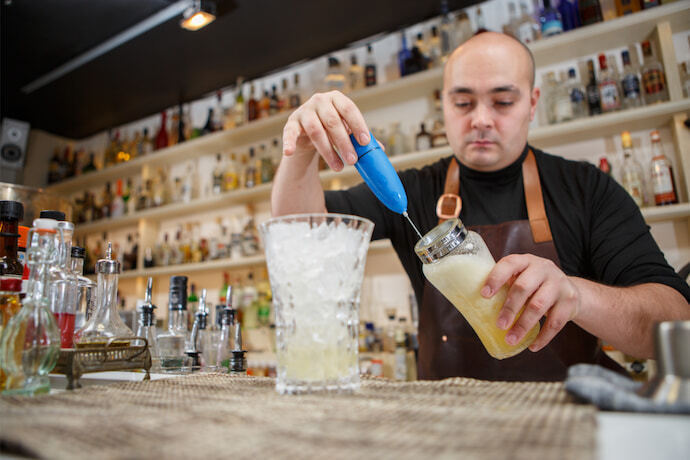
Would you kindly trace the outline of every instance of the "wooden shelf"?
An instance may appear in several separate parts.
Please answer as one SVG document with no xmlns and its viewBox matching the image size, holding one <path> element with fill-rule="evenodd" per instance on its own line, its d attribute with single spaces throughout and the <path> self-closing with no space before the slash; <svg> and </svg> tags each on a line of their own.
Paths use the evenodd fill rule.
<svg viewBox="0 0 690 460">
<path fill-rule="evenodd" d="M 122 280 L 142 277 L 155 277 L 170 276 L 178 274 L 188 275 L 189 274 L 246 268 L 265 265 L 265 257 L 263 253 L 255 256 L 236 259 L 224 259 L 214 260 L 197 263 L 193 263 L 150 268 L 142 270 L 135 270 L 125 271 L 118 277 Z M 382 252 L 392 249 L 391 241 L 386 239 L 372 242 L 369 247 L 369 254 Z M 92 274 L 90 278 L 96 278 Z"/>
<path fill-rule="evenodd" d="M 662 206 L 646 207 L 642 208 L 642 214 L 647 223 L 675 220 L 690 218 L 690 203 L 680 203 L 678 204 Z"/>
</svg>

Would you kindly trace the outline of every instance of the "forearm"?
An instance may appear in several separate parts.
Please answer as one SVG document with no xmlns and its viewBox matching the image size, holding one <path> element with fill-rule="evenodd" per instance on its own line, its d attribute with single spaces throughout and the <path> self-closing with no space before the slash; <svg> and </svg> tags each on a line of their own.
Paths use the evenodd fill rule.
<svg viewBox="0 0 690 460">
<path fill-rule="evenodd" d="M 325 198 L 318 171 L 318 164 L 319 158 L 318 154 L 314 154 L 309 157 L 304 155 L 283 156 L 275 176 L 271 195 L 272 215 L 277 216 L 299 213 L 320 213 L 326 211 Z"/>
<path fill-rule="evenodd" d="M 584 329 L 625 353 L 640 358 L 650 358 L 654 356 L 653 333 L 655 324 L 661 321 L 690 319 L 690 307 L 681 294 L 672 288 L 658 283 L 650 283 L 627 287 L 613 287 L 600 284 L 580 278 L 569 277 L 579 291 L 580 304 L 574 322 Z"/>
</svg>

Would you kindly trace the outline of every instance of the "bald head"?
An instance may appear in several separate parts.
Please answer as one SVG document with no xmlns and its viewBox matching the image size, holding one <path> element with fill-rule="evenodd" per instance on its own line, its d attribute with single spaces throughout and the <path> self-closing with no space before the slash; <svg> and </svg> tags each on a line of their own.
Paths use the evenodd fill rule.
<svg viewBox="0 0 690 460">
<path fill-rule="evenodd" d="M 527 46 L 520 41 L 509 35 L 495 32 L 485 32 L 474 36 L 457 48 L 450 56 L 445 66 L 444 79 L 447 80 L 448 69 L 452 67 L 452 63 L 456 60 L 466 57 L 476 57 L 477 54 L 483 55 L 487 58 L 492 59 L 508 58 L 509 62 L 517 63 L 520 67 L 520 70 L 525 70 L 531 89 L 535 86 L 535 61 L 532 53 Z"/>
</svg>

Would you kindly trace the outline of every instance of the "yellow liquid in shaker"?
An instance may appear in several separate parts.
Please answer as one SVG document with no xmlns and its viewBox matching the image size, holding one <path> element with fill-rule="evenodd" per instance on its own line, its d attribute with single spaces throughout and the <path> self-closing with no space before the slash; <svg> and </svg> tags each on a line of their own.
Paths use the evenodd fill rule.
<svg viewBox="0 0 690 460">
<path fill-rule="evenodd" d="M 481 296 L 480 292 L 489 273 L 496 263 L 485 245 L 481 244 L 478 254 L 462 254 L 448 255 L 434 263 L 423 265 L 423 272 L 426 277 L 459 311 L 475 331 L 489 354 L 496 359 L 503 359 L 517 355 L 530 345 L 535 339 L 539 332 L 539 324 L 535 325 L 518 344 L 511 346 L 504 341 L 508 330 L 500 330 L 496 325 L 497 318 L 506 298 L 507 290 L 505 286 L 491 298 L 487 299 Z"/>
</svg>

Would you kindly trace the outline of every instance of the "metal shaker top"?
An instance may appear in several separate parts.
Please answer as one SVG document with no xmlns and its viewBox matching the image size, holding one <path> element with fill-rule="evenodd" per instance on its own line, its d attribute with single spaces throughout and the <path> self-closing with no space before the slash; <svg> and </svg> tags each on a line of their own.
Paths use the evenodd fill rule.
<svg viewBox="0 0 690 460">
<path fill-rule="evenodd" d="M 468 232 L 461 220 L 457 218 L 452 218 L 438 225 L 428 232 L 417 243 L 414 248 L 415 252 L 425 265 L 437 261 L 449 254 L 464 242 L 467 236 Z"/>
<path fill-rule="evenodd" d="M 108 246 L 105 258 L 97 261 L 96 266 L 96 273 L 103 274 L 120 274 L 120 262 L 112 258 L 112 243 L 108 241 Z"/>
</svg>

